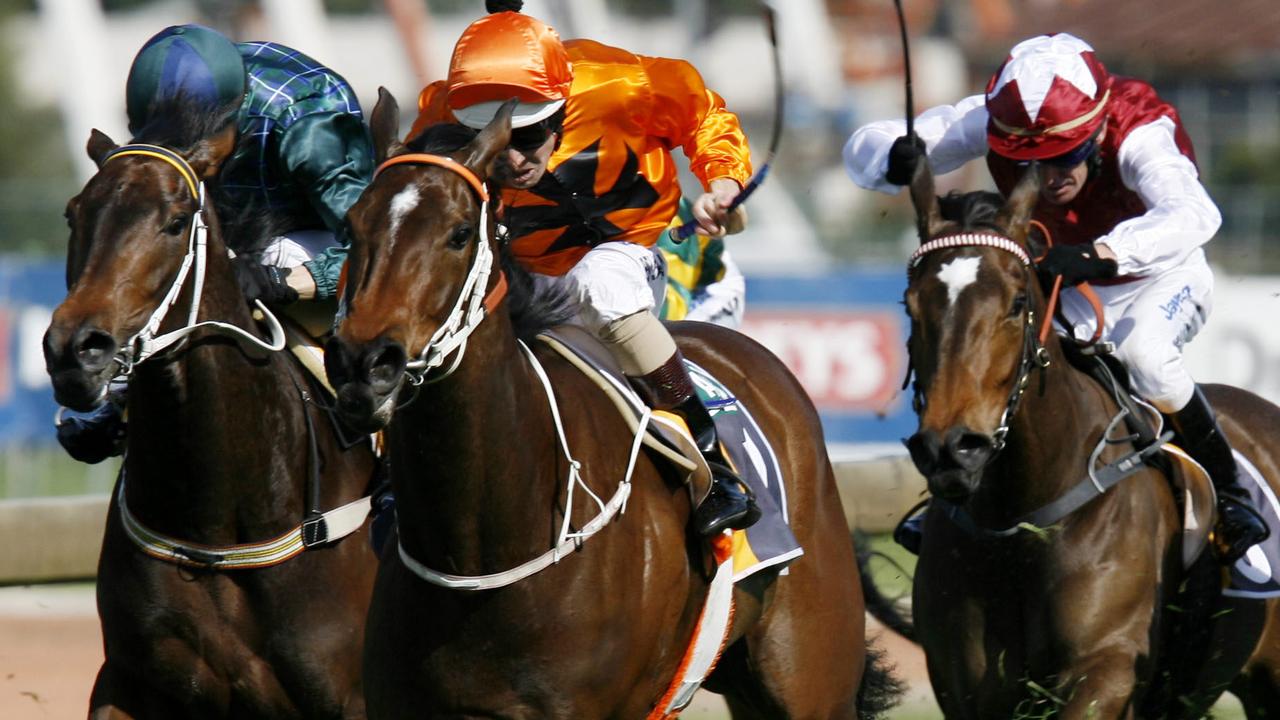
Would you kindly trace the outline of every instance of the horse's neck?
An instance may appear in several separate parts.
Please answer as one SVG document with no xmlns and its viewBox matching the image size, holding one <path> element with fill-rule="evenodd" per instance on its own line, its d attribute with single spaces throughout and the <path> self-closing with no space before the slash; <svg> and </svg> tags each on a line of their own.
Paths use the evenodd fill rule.
<svg viewBox="0 0 1280 720">
<path fill-rule="evenodd" d="M 982 486 L 985 496 L 979 503 L 995 509 L 1000 522 L 1026 514 L 1055 500 L 1086 476 L 1090 456 L 1117 409 L 1097 383 L 1069 363 L 1055 338 L 1047 344 L 1050 360 L 1048 369 L 1035 369 L 1029 377 L 1027 388 L 1010 422 L 1006 446 L 989 466 Z"/>
<path fill-rule="evenodd" d="M 285 358 L 205 329 L 190 335 L 186 343 L 136 367 L 128 390 L 129 449 L 126 469 L 129 509 L 155 530 L 209 543 L 233 542 L 236 527 L 249 532 L 296 522 L 301 516 L 296 468 L 305 464 L 304 443 L 291 434 L 302 421 L 296 412 L 298 392 L 289 378 Z M 211 258 L 198 318 L 218 320 L 254 330 L 254 324 L 225 257 Z M 161 327 L 162 333 L 185 324 L 190 293 L 188 287 Z"/>
<path fill-rule="evenodd" d="M 568 472 L 550 419 L 546 393 L 511 332 L 507 317 L 501 312 L 482 325 L 471 338 L 464 359 L 455 373 L 436 383 L 421 385 L 420 396 L 401 409 L 389 429 L 390 463 L 402 540 L 415 556 L 442 571 L 476 574 L 503 569 L 533 557 L 529 553 L 548 546 L 559 477 Z M 562 398 L 561 412 L 566 413 L 569 403 Z"/>
</svg>

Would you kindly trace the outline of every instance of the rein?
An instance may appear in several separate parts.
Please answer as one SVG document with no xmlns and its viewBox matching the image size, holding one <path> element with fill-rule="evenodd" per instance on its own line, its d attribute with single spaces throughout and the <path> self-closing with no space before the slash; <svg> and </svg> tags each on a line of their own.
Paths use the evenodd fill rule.
<svg viewBox="0 0 1280 720">
<path fill-rule="evenodd" d="M 508 292 L 506 276 L 499 270 L 498 280 L 493 289 L 486 293 L 488 280 L 496 261 L 491 247 L 488 226 L 489 194 L 484 184 L 473 171 L 449 157 L 423 153 L 410 153 L 387 159 L 375 170 L 374 178 L 390 167 L 403 164 L 431 165 L 443 168 L 461 177 L 481 200 L 480 215 L 479 240 L 470 270 L 452 310 L 446 319 L 428 341 L 416 358 L 407 363 L 405 374 L 412 385 L 418 386 L 426 382 L 436 382 L 452 374 L 460 364 L 466 348 L 467 339 L 488 314 L 492 313 Z M 454 358 L 446 370 L 428 380 L 426 375 L 434 369 L 443 366 L 451 354 Z"/>
<path fill-rule="evenodd" d="M 114 358 L 121 370 L 112 378 L 117 380 L 127 378 L 135 365 L 178 345 L 197 329 L 209 327 L 272 352 L 281 350 L 285 345 L 285 335 L 279 321 L 259 299 L 255 304 L 270 328 L 272 339 L 270 343 L 265 343 L 254 335 L 233 324 L 212 320 L 198 321 L 199 308 L 205 280 L 208 226 L 205 220 L 206 195 L 205 186 L 193 169 L 179 154 L 160 146 L 145 144 L 130 144 L 117 148 L 107 155 L 103 163 L 125 156 L 139 156 L 161 160 L 177 169 L 198 205 L 190 226 L 187 251 L 177 275 L 164 298 L 141 329 L 125 342 Z M 192 294 L 186 325 L 176 330 L 157 335 L 160 326 L 178 300 L 180 293 L 193 267 Z"/>
</svg>

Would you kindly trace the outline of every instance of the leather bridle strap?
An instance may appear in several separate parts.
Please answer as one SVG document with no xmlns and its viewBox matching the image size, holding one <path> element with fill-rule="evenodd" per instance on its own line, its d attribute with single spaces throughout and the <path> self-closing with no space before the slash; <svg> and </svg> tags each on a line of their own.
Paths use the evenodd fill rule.
<svg viewBox="0 0 1280 720">
<path fill-rule="evenodd" d="M 487 202 L 490 198 L 487 188 L 475 173 L 462 164 L 447 156 L 423 153 L 410 153 L 393 157 L 384 161 L 374 172 L 374 178 L 390 167 L 405 164 L 426 164 L 438 166 L 447 169 L 463 178 L 472 188 L 483 201 Z"/>
</svg>

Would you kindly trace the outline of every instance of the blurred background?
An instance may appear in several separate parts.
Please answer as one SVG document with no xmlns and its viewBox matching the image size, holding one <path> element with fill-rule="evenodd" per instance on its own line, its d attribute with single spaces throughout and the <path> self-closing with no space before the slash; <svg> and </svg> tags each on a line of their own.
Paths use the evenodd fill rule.
<svg viewBox="0 0 1280 720">
<path fill-rule="evenodd" d="M 295 47 L 346 76 L 369 113 L 381 85 L 397 96 L 408 128 L 421 86 L 444 75 L 454 41 L 464 26 L 484 14 L 481 0 L 0 0 L 0 454 L 0 584 L 91 576 L 103 508 L 117 465 L 81 466 L 65 458 L 53 442 L 53 405 L 39 341 L 65 288 L 61 270 L 67 235 L 62 210 L 94 170 L 83 149 L 92 127 L 125 142 L 124 81 L 133 55 L 146 39 L 166 25 L 199 21 L 237 40 L 271 40 Z M 787 0 L 777 2 L 786 104 L 785 131 L 774 172 L 751 201 L 751 227 L 729 243 L 749 282 L 745 330 L 782 356 L 819 405 L 852 522 L 882 533 L 920 490 L 903 461 L 898 440 L 910 433 L 915 421 L 899 390 L 906 368 L 903 264 L 915 243 L 908 199 L 858 190 L 840 165 L 840 147 L 858 124 L 903 114 L 902 58 L 892 0 Z M 1198 0 L 904 0 L 911 34 L 916 110 L 978 93 L 1014 42 L 1037 33 L 1068 30 L 1091 43 L 1111 72 L 1144 78 L 1179 109 L 1196 148 L 1203 180 L 1224 213 L 1224 228 L 1206 250 L 1219 275 L 1214 319 L 1187 352 L 1198 380 L 1229 382 L 1280 399 L 1280 254 L 1272 248 L 1280 237 L 1280 3 L 1268 0 L 1209 3 Z M 644 54 L 687 58 L 739 116 L 761 153 L 772 129 L 774 86 L 767 39 L 756 0 L 530 0 L 523 10 L 553 24 L 565 38 L 586 37 Z M 56 643 L 38 641 L 22 655 L 11 642 L 27 621 L 0 627 L 0 696 L 16 696 L 35 717 L 63 716 L 47 691 L 22 690 L 13 673 L 41 651 L 53 652 L 54 675 L 69 671 L 58 667 Z M 32 506 L 84 531 L 61 549 L 32 541 L 31 532 L 60 535 Z M 942 178 L 940 191 L 991 187 L 982 162 Z M 80 714 L 95 665 L 74 678 L 78 693 L 69 706 Z M 37 608 L 62 607 L 61 600 L 13 600 L 14 606 Z M 80 634 L 97 632 L 91 617 Z"/>
</svg>

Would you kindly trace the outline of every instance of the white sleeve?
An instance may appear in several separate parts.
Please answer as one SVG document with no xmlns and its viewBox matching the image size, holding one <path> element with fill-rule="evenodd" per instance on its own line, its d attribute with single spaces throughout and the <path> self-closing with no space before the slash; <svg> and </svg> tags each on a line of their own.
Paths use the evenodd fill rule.
<svg viewBox="0 0 1280 720">
<path fill-rule="evenodd" d="M 1211 239 L 1221 224 L 1220 212 L 1199 180 L 1196 166 L 1176 147 L 1174 122 L 1166 116 L 1132 130 L 1120 145 L 1118 161 L 1122 183 L 1139 195 L 1148 210 L 1142 215 L 1122 222 L 1095 242 L 1106 245 L 1117 254 L 1119 270 L 1122 274 L 1158 274 L 1182 263 L 1189 254 Z"/>
<path fill-rule="evenodd" d="M 972 159 L 984 156 L 987 151 L 986 129 L 988 117 L 983 94 L 966 98 L 955 105 L 943 105 L 926 110 L 915 119 L 914 129 L 925 143 L 931 168 L 935 173 L 942 174 L 957 169 Z M 856 184 L 863 188 L 893 194 L 902 188 L 885 181 L 889 151 L 894 141 L 906 133 L 906 120 L 889 120 L 870 123 L 855 131 L 844 146 L 843 157 L 846 172 Z"/>
</svg>

